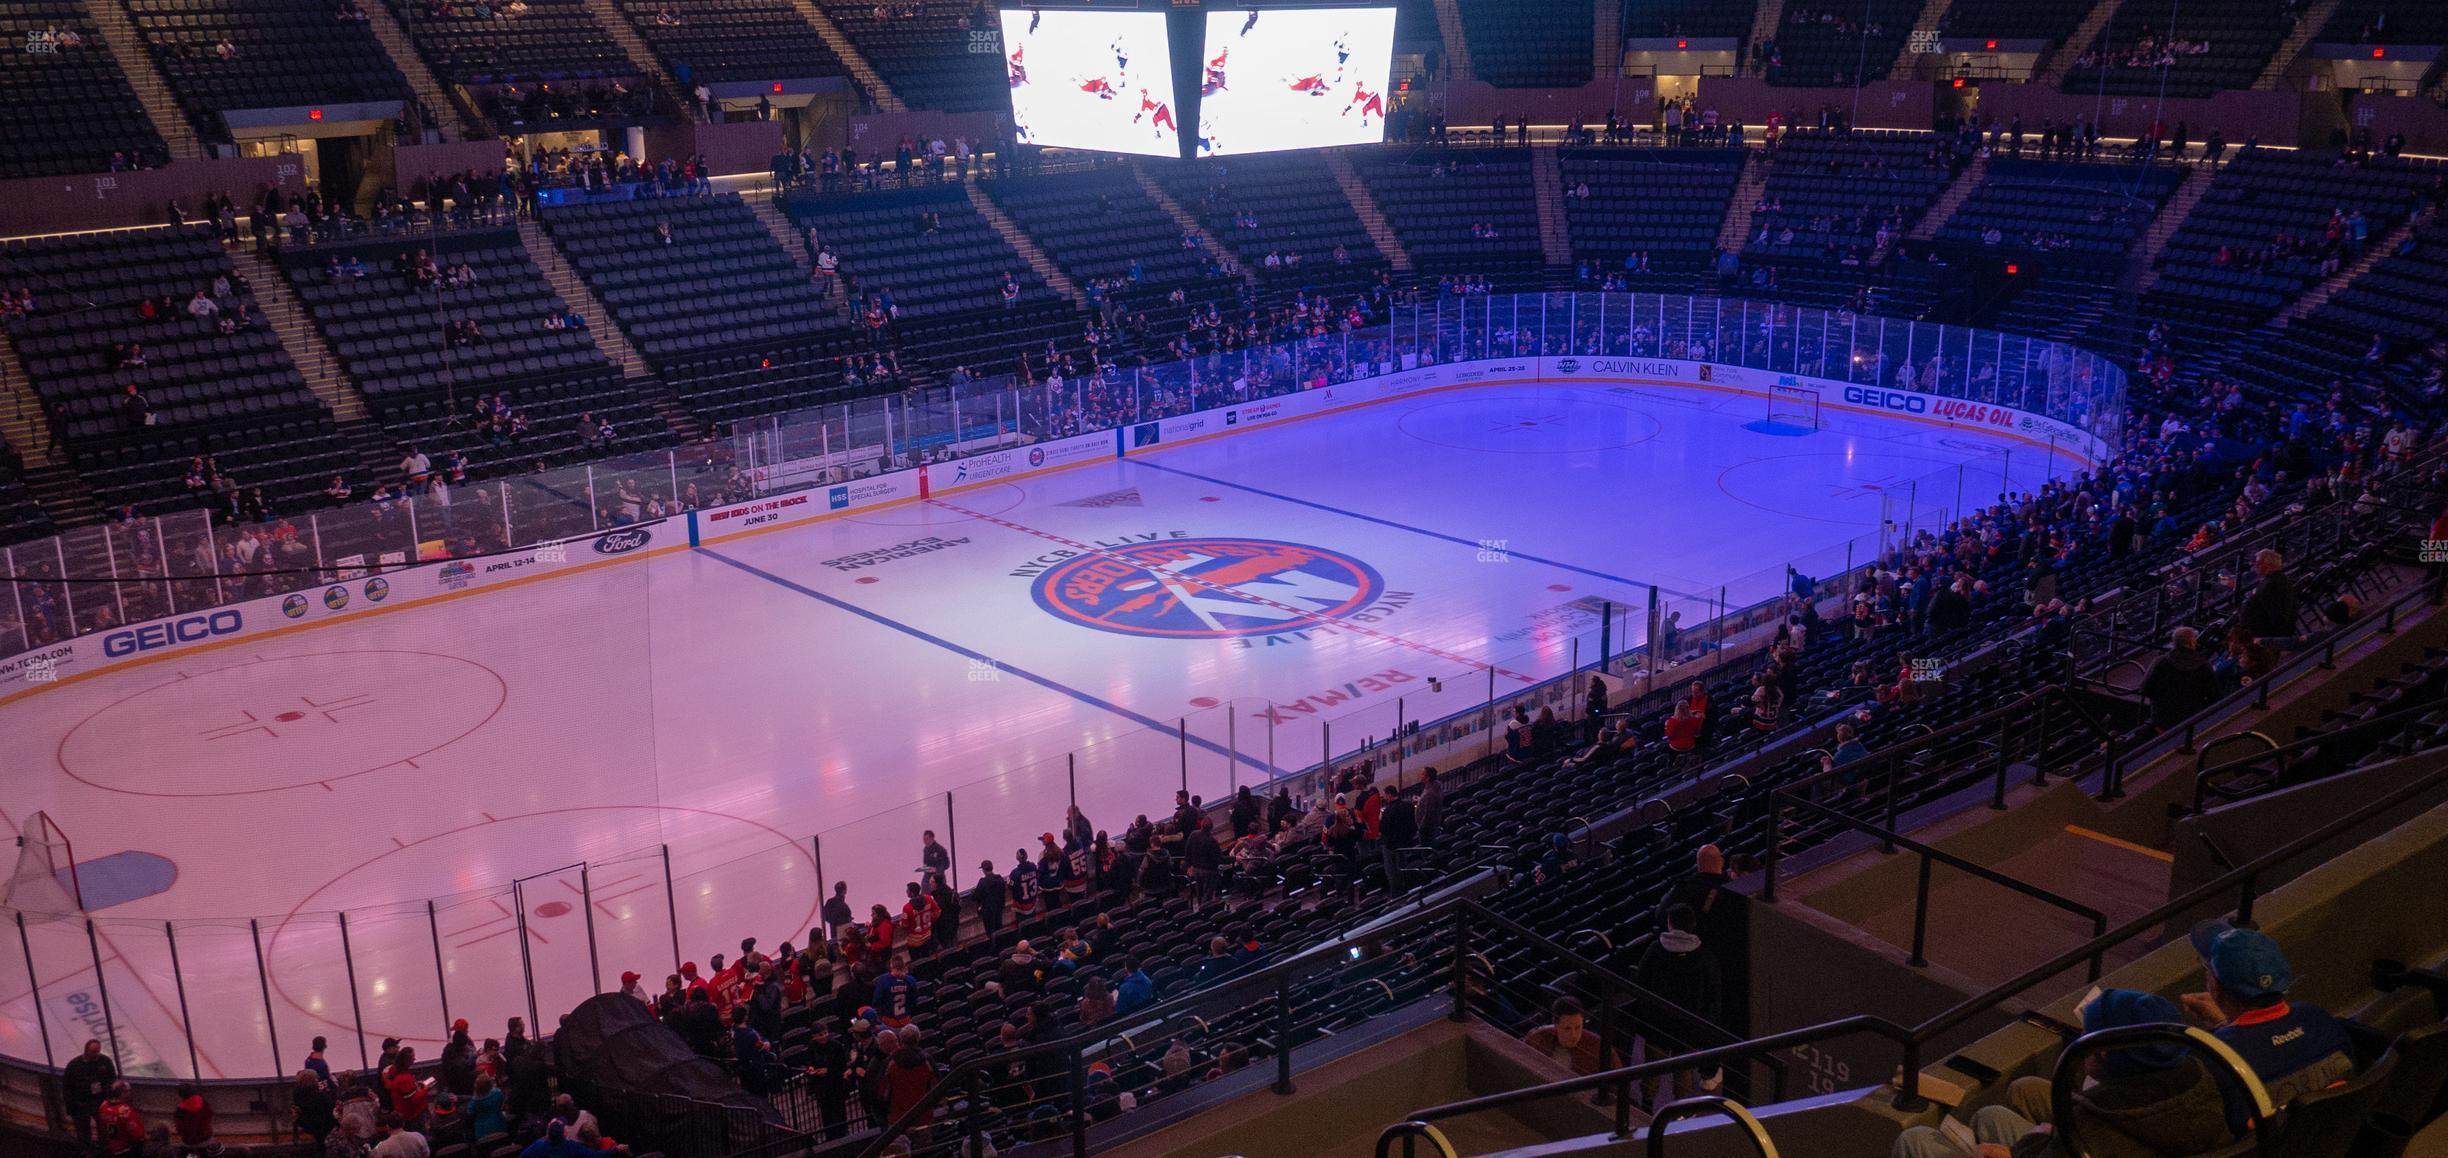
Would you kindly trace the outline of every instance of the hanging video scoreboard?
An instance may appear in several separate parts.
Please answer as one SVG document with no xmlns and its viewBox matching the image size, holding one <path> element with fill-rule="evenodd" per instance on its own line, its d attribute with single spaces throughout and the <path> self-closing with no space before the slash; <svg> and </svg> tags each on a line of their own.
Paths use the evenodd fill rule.
<svg viewBox="0 0 2448 1158">
<path fill-rule="evenodd" d="M 1069 4 L 1003 8 L 999 20 L 1015 138 L 1023 144 L 1150 156 L 1208 157 L 1382 142 L 1393 101 L 1390 84 L 1396 10 L 1384 5 L 1321 6 L 1200 0 L 1077 0 Z"/>
</svg>

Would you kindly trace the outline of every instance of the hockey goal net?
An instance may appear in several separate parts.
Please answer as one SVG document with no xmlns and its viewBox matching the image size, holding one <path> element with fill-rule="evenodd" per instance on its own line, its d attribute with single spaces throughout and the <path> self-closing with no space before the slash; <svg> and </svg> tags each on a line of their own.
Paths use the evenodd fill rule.
<svg viewBox="0 0 2448 1158">
<path fill-rule="evenodd" d="M 1821 403 L 1820 392 L 1814 389 L 1779 384 L 1769 386 L 1767 422 L 1813 430 L 1821 429 Z"/>
<path fill-rule="evenodd" d="M 65 833 L 46 813 L 38 811 L 28 818 L 17 835 L 15 866 L 0 895 L 0 912 L 23 915 L 30 921 L 57 920 L 79 913 L 83 907 L 73 848 Z"/>
</svg>

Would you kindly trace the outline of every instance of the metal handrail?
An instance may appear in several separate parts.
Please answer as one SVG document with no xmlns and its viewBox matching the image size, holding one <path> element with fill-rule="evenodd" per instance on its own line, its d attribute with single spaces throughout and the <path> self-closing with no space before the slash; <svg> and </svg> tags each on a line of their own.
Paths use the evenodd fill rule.
<svg viewBox="0 0 2448 1158">
<path fill-rule="evenodd" d="M 1391 1126 L 1381 1133 L 1376 1145 L 1375 1158 L 1392 1158 L 1391 1145 L 1398 1137 L 1403 1143 L 1402 1158 L 1415 1158 L 1414 1142 L 1418 1139 L 1425 1139 L 1433 1143 L 1440 1158 L 1458 1158 L 1457 1152 L 1445 1135 L 1432 1124 L 1424 1121 L 1412 1120 Z"/>
<path fill-rule="evenodd" d="M 1415 1111 L 1410 1119 L 1423 1123 L 1620 1086 L 1636 1080 L 1741 1061 L 1796 1046 L 1807 1045 L 1864 1032 L 1882 1037 L 1909 1048 L 1917 1048 L 1912 1030 L 1891 1020 L 1868 1015 L 1855 1016 L 1721 1046 L 1520 1089 L 1485 1095 Z"/>
<path fill-rule="evenodd" d="M 2050 1104 L 2059 1146 L 2072 1158 L 2084 1158 L 2088 1152 L 2082 1148 L 2074 1096 L 2082 1087 L 2084 1074 L 2078 1063 L 2092 1054 L 2149 1042 L 2171 1042 L 2197 1048 L 2213 1057 L 2246 1096 L 2247 1133 L 2256 1139 L 2256 1149 L 2263 1154 L 2271 1153 L 2279 1131 L 2268 1127 L 2280 1113 L 2255 1070 L 2224 1042 L 2202 1029 L 2169 1022 L 2118 1027 L 2086 1033 L 2066 1046 L 2054 1066 L 2050 1083 Z"/>
<path fill-rule="evenodd" d="M 2052 685 L 2019 698 L 2010 703 L 1964 719 L 1923 736 L 1916 748 L 1925 750 L 1972 737 L 1996 724 L 2001 739 L 1996 754 L 1997 797 L 2003 798 L 2007 748 L 2001 737 L 2012 723 L 2037 716 L 2039 724 L 2032 734 L 2045 737 L 2049 708 L 2053 705 L 2072 711 L 2077 720 L 2099 736 L 2113 766 L 2119 735 L 2104 725 L 2068 688 Z M 1799 799 L 1801 793 L 1817 790 L 1845 776 L 1850 768 L 1856 776 L 1873 763 L 1885 765 L 1890 783 L 1885 831 L 1897 831 L 1901 801 L 1891 789 L 1897 763 L 1907 754 L 1903 746 L 1893 746 L 1865 760 L 1811 774 L 1772 790 L 1771 799 Z M 1781 829 L 1771 827 L 1763 854 L 1764 870 L 1763 899 L 1774 902 L 1781 854 Z M 1892 841 L 1882 846 L 1892 850 Z"/>
<path fill-rule="evenodd" d="M 2241 885 L 2246 904 L 2239 916 L 2248 921 L 2253 882 L 2264 872 L 2448 783 L 2448 767 L 2443 767 L 2405 784 L 2272 850 L 2175 897 L 2083 945 L 2068 950 L 1926 1020 L 1912 1032 L 1923 1043 L 1968 1022 L 1993 1007 L 2091 956 L 2157 927 Z"/>
<path fill-rule="evenodd" d="M 1881 1017 L 1858 1015 L 1760 1037 L 1751 1040 L 1517 1090 L 1444 1104 L 1413 1112 L 1410 1120 L 1422 1123 L 1592 1091 L 1626 1082 L 1868 1032 L 1899 1044 L 1903 1079 L 1892 1102 L 1900 1111 L 1917 1112 L 1927 1104 L 1916 1088 L 1923 1047 L 2036 985 L 2241 885 L 2240 923 L 2249 923 L 2254 884 L 2260 874 L 2447 784 L 2448 765 L 2401 786 L 2096 937 L 1907 1028 Z"/>
<path fill-rule="evenodd" d="M 1293 974 L 1312 975 L 1349 947 L 1451 922 L 1455 952 L 1455 1021 L 1468 1017 L 1468 984 L 1461 966 L 1471 957 L 1469 929 L 1492 928 L 1513 942 L 1531 944 L 1604 984 L 1604 992 L 1632 997 L 1646 1009 L 1671 1011 L 1672 1017 L 1703 1026 L 1710 1024 L 1605 966 L 1470 899 L 1459 898 L 1272 963 L 1209 988 L 1196 990 L 1133 1014 L 1129 1023 L 1134 1026 L 1192 1016 L 1224 995 L 1268 991 L 1287 1012 Z M 1084 1089 L 1085 1054 L 1125 1035 L 1114 1030 L 1091 1030 L 1056 1041 L 981 1056 L 951 1066 L 912 1108 L 886 1125 L 859 1153 L 859 1158 L 878 1158 L 893 1142 L 929 1120 L 937 1106 L 962 1094 L 970 1079 L 1016 1061 L 1062 1058 L 1073 1073 L 1075 1153 L 1085 1154 L 1085 1117 L 1077 1092 Z M 1292 1049 L 1288 1039 L 1277 1042 L 1278 1087 L 1289 1091 Z M 1783 1063 L 1771 1058 L 1768 1063 L 1782 1084 Z M 1610 1016 L 1613 1000 L 1601 1003 L 1601 1017 Z M 1620 1113 L 1628 1112 L 1629 1099 L 1619 1099 Z"/>
<path fill-rule="evenodd" d="M 1920 866 L 1910 963 L 1916 966 L 1927 965 L 1925 954 L 1926 926 L 1930 899 L 1930 865 L 1936 861 L 2091 921 L 2094 937 L 2106 931 L 2106 916 L 2102 912 L 2068 898 L 1897 833 L 1847 815 L 1819 802 L 1793 797 L 1781 789 L 1774 793 L 1780 834 L 1783 807 L 1790 805 L 1806 808 L 1920 856 Z M 2098 980 L 2103 968 L 2104 953 L 2092 956 L 2089 968 L 2089 980 Z"/>
<path fill-rule="evenodd" d="M 2258 730 L 2250 730 L 2218 737 L 2197 747 L 2195 765 L 2193 811 L 2204 811 L 2211 770 L 2204 766 L 2212 751 L 2229 744 L 2257 741 L 2263 746 L 2261 750 L 2238 760 L 2219 765 L 2219 772 L 2241 764 L 2265 759 L 2274 754 L 2280 756 L 2276 772 L 2283 773 L 2285 769 L 2284 749 L 2273 738 Z"/>
<path fill-rule="evenodd" d="M 2194 811 L 2204 811 L 2208 782 L 2219 774 L 2276 757 L 2279 762 L 2276 772 L 2284 773 L 2288 757 L 2317 747 L 2370 732 L 2395 730 L 2404 724 L 2441 710 L 2442 703 L 2427 702 L 2343 727 L 2325 731 L 2281 746 L 2264 733 L 2255 730 L 2221 737 L 2201 746 L 2195 762 Z M 2257 739 L 2269 746 L 2263 750 L 2211 766 L 2206 763 L 2211 750 L 2229 741 Z"/>
<path fill-rule="evenodd" d="M 1652 1115 L 1645 1148 L 1646 1158 L 1664 1158 L 1667 1126 L 1674 1121 L 1710 1114 L 1722 1115 L 1735 1123 L 1743 1137 L 1761 1158 L 1779 1158 L 1778 1149 L 1756 1117 L 1743 1105 L 1726 1097 L 1703 1095 L 1678 1100 L 1661 1107 Z"/>
</svg>

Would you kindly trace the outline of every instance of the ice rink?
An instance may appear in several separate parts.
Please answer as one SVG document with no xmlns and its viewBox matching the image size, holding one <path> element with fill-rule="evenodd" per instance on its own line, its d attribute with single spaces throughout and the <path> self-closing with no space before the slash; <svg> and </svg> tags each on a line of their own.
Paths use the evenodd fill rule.
<svg viewBox="0 0 2448 1158">
<path fill-rule="evenodd" d="M 96 912 L 96 935 L 65 921 L 30 930 L 38 991 L 13 946 L 0 957 L 0 1052 L 38 1059 L 36 991 L 59 1059 L 104 1029 L 94 998 L 104 985 L 124 1054 L 176 1076 L 208 1077 L 293 1071 L 310 1035 L 331 1036 L 336 1064 L 357 1064 L 357 1032 L 432 1046 L 454 1016 L 490 1035 L 533 1003 L 545 1021 L 634 968 L 655 984 L 680 959 L 806 937 L 826 882 L 848 880 L 855 908 L 900 900 L 926 828 L 955 843 L 960 884 L 1056 828 L 1073 797 L 1100 829 L 1166 810 L 1180 786 L 1212 800 L 1415 721 L 1458 712 L 1594 657 L 1600 601 L 1620 608 L 1612 639 L 1638 632 L 1653 587 L 1688 626 L 1779 592 L 1788 563 L 1822 576 L 1875 552 L 1885 519 L 1922 527 L 2079 466 L 2022 441 L 1831 411 L 1817 432 L 1761 433 L 1759 398 L 1688 388 L 1580 385 L 1439 392 L 1023 479 L 958 490 L 937 470 L 938 498 L 877 509 L 69 682 L 6 707 L 6 820 L 44 809 L 68 832 L 93 891 L 134 897 Z"/>
</svg>

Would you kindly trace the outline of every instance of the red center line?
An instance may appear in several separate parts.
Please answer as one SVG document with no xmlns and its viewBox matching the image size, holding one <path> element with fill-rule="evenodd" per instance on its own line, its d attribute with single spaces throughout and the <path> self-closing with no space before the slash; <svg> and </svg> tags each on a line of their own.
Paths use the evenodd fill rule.
<svg viewBox="0 0 2448 1158">
<path fill-rule="evenodd" d="M 1416 651 L 1479 670 L 1491 670 L 1528 686 L 1538 682 L 1532 677 L 1359 624 L 1329 619 L 1310 611 L 1223 586 L 1192 575 L 1148 565 L 1107 550 L 992 515 L 974 511 L 941 499 L 928 499 L 930 504 L 1129 566 L 1140 567 L 1151 572 L 1221 594 L 1281 610 L 1317 626 L 1344 631 Z"/>
</svg>

